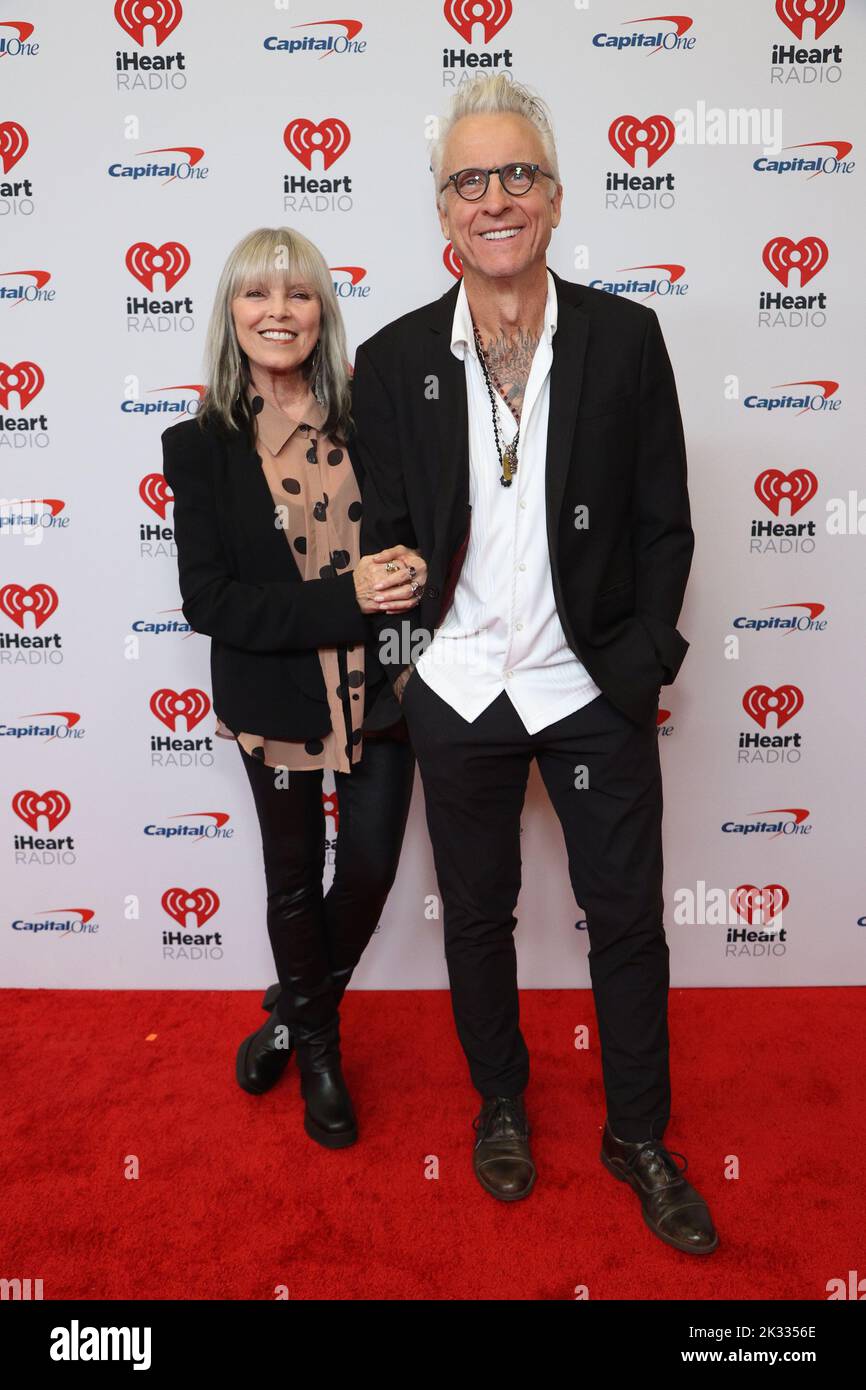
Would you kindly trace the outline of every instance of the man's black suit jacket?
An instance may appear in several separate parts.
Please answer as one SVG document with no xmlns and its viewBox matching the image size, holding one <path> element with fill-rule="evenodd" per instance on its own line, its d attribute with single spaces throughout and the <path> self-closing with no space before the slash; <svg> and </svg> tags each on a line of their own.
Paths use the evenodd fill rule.
<svg viewBox="0 0 866 1390">
<path fill-rule="evenodd" d="M 246 731 L 271 738 L 306 739 L 321 737 L 332 726 L 317 647 L 345 646 L 366 643 L 365 730 L 379 730 L 401 720 L 400 708 L 378 663 L 374 628 L 357 604 L 352 573 L 303 581 L 283 531 L 276 524 L 275 507 L 259 456 L 238 431 L 228 435 L 211 423 L 202 428 L 197 420 L 188 417 L 162 433 L 164 475 L 174 494 L 174 526 L 183 614 L 197 633 L 211 635 L 210 667 L 214 710 L 234 732 Z M 359 486 L 363 487 L 364 475 L 355 450 L 349 449 Z"/>
<path fill-rule="evenodd" d="M 674 377 L 657 316 L 651 308 L 553 275 L 559 304 L 551 373 L 546 466 L 546 532 L 536 542 L 547 547 L 557 609 L 567 641 L 603 693 L 635 723 L 656 719 L 660 686 L 674 681 L 689 644 L 676 628 L 693 555 L 685 444 Z M 471 517 L 465 367 L 449 348 L 459 281 L 439 299 L 393 321 L 361 345 L 356 355 L 353 392 L 356 450 L 366 474 L 361 540 L 364 554 L 401 542 L 418 551 L 428 563 L 428 587 L 418 607 L 402 617 L 377 616 L 380 642 L 397 628 L 403 637 L 397 653 L 380 645 L 380 662 L 392 682 L 421 649 L 445 615 L 465 550 Z"/>
</svg>

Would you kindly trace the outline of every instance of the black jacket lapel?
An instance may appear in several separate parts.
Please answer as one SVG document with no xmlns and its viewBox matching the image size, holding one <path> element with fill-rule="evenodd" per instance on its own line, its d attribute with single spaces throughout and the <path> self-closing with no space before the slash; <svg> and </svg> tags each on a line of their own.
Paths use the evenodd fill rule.
<svg viewBox="0 0 866 1390">
<path fill-rule="evenodd" d="M 436 408 L 428 411 L 431 421 L 435 421 L 434 447 L 436 456 L 436 497 L 434 519 L 434 534 L 437 538 L 454 534 L 453 527 L 465 524 L 468 505 L 469 479 L 468 409 L 464 363 L 451 352 L 451 337 L 454 312 L 462 281 L 458 280 L 451 289 L 432 305 L 428 315 L 429 333 L 421 345 L 423 370 L 427 389 L 436 391 Z M 434 402 L 425 401 L 425 408 Z"/>
<path fill-rule="evenodd" d="M 256 553 L 264 574 L 275 579 L 286 579 L 288 566 L 293 567 L 300 578 L 300 572 L 282 530 L 275 525 L 275 507 L 260 456 L 239 434 L 225 442 L 229 516 L 235 516 L 246 537 L 246 547 Z"/>
<path fill-rule="evenodd" d="M 551 370 L 546 467 L 546 503 L 549 546 L 552 568 L 556 568 L 559 519 L 567 476 L 571 465 L 573 441 L 582 388 L 585 358 L 589 334 L 589 316 L 579 308 L 579 287 L 563 281 L 552 271 L 557 293 L 557 326 L 553 338 L 553 360 Z"/>
</svg>

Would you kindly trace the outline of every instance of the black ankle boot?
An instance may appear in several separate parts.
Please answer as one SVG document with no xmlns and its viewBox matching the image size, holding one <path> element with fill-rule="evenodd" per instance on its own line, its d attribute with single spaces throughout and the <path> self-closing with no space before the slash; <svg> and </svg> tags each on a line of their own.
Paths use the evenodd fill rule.
<svg viewBox="0 0 866 1390">
<path fill-rule="evenodd" d="M 343 1148 L 357 1140 L 357 1122 L 351 1099 L 342 1074 L 339 1040 L 339 1017 L 336 1012 L 323 1026 L 312 1028 L 299 1021 L 294 1027 L 298 1065 L 301 1076 L 301 1093 L 305 1102 L 304 1128 L 309 1137 L 327 1148 Z"/>
<path fill-rule="evenodd" d="M 338 971 L 332 971 L 331 977 L 334 985 L 334 1002 L 339 1008 L 355 967 L 349 967 Z M 277 982 L 268 987 L 262 1002 L 262 1008 L 268 1012 L 273 1009 L 282 991 L 281 985 Z"/>
<path fill-rule="evenodd" d="M 278 985 L 269 988 L 264 997 L 262 1007 L 269 1012 L 268 1020 L 255 1032 L 246 1038 L 239 1047 L 236 1060 L 236 1075 L 239 1085 L 250 1094 L 260 1095 L 269 1090 L 282 1076 L 294 1048 L 294 1040 L 288 1026 L 282 1023 L 275 1006 L 281 989 Z"/>
</svg>

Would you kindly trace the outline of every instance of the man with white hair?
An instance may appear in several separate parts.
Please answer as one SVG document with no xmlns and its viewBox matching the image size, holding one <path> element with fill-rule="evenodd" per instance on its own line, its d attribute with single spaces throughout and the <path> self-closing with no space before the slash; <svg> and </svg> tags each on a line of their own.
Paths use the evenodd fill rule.
<svg viewBox="0 0 866 1390">
<path fill-rule="evenodd" d="M 427 560 L 427 584 L 412 612 L 380 614 L 380 658 L 401 701 L 424 785 L 427 818 L 443 905 L 445 946 L 456 1026 L 482 1106 L 475 1121 L 474 1170 L 485 1191 L 506 1202 L 527 1197 L 536 1182 L 525 1104 L 530 1059 L 519 1025 L 514 912 L 521 884 L 520 821 L 530 762 L 535 760 L 563 829 L 572 888 L 586 915 L 607 1111 L 600 1157 L 611 1173 L 634 1188 L 651 1231 L 681 1251 L 709 1254 L 719 1242 L 708 1208 L 662 1143 L 671 1107 L 667 1018 L 669 953 L 663 926 L 662 789 L 656 728 L 660 686 L 673 682 L 689 645 L 676 628 L 693 554 L 684 441 L 674 378 L 657 317 L 650 308 L 561 279 L 545 263 L 564 195 L 545 103 L 520 83 L 496 74 L 460 87 L 431 156 L 440 225 L 462 261 L 462 280 L 441 298 L 392 322 L 357 349 L 353 394 L 356 443 L 366 470 L 362 547 L 366 554 L 404 543 Z"/>
</svg>

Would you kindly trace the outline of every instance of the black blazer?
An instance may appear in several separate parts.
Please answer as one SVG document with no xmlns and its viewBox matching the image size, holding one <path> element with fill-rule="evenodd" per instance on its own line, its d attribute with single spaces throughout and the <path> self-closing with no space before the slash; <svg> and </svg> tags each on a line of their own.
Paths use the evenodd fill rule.
<svg viewBox="0 0 866 1390">
<path fill-rule="evenodd" d="M 685 445 L 674 377 L 656 313 L 648 307 L 553 275 L 559 303 L 551 375 L 546 467 L 546 535 L 537 538 L 548 550 L 557 609 L 568 643 L 604 694 L 632 720 L 641 724 L 656 718 L 660 686 L 674 681 L 689 644 L 676 628 L 693 555 Z M 428 588 L 419 606 L 404 616 L 375 615 L 381 640 L 400 630 L 399 656 L 380 644 L 380 661 L 392 682 L 429 639 L 447 609 L 466 546 L 470 522 L 467 399 L 464 364 L 450 351 L 451 327 L 460 281 L 439 299 L 397 319 L 362 344 L 356 354 L 353 397 L 356 449 L 366 473 L 361 543 L 364 554 L 401 542 L 419 551 L 428 562 Z M 588 507 L 588 527 L 575 527 L 578 507 Z"/>
<path fill-rule="evenodd" d="M 174 525 L 183 613 L 194 630 L 212 637 L 210 659 L 214 710 L 234 732 L 246 731 L 272 738 L 301 739 L 320 737 L 332 727 L 317 647 L 366 644 L 364 729 L 377 730 L 401 721 L 401 710 L 377 661 L 373 625 L 358 607 L 351 570 L 329 579 L 303 580 L 283 532 L 275 524 L 274 504 L 259 456 L 238 433 L 229 436 L 211 424 L 203 432 L 196 419 L 185 419 L 162 432 L 164 475 L 174 494 Z M 349 450 L 360 488 L 365 480 L 355 449 Z"/>
</svg>

